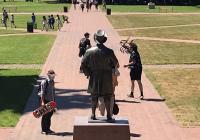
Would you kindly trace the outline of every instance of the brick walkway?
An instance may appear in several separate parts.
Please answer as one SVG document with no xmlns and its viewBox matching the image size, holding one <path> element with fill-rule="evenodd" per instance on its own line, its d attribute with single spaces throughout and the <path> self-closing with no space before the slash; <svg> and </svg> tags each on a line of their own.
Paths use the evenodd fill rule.
<svg viewBox="0 0 200 140">
<path fill-rule="evenodd" d="M 91 112 L 89 98 L 85 91 L 86 90 L 88 81 L 84 76 L 79 74 L 80 59 L 78 56 L 78 44 L 80 39 L 87 30 L 91 35 L 91 41 L 94 33 L 97 29 L 104 29 L 108 35 L 108 41 L 106 44 L 114 50 L 118 58 L 121 65 L 120 71 L 121 75 L 119 78 L 119 86 L 116 90 L 116 98 L 120 108 L 119 116 L 126 116 L 129 120 L 131 132 L 131 139 L 138 140 L 199 140 L 199 128 L 195 128 L 190 131 L 190 135 L 188 135 L 188 131 L 179 127 L 177 123 L 167 107 L 143 73 L 142 79 L 144 86 L 144 90 L 145 100 L 143 101 L 127 98 L 126 94 L 130 92 L 129 70 L 122 67 L 122 65 L 128 62 L 128 55 L 122 54 L 119 50 L 119 45 L 120 37 L 108 21 L 104 13 L 94 11 L 90 13 L 83 13 L 79 11 L 75 11 L 71 10 L 69 14 L 71 23 L 64 25 L 61 32 L 58 33 L 57 38 L 54 44 L 47 60 L 43 68 L 41 75 L 44 75 L 48 69 L 53 68 L 57 74 L 56 81 L 57 95 L 57 99 L 59 111 L 52 117 L 52 129 L 56 131 L 56 135 L 46 136 L 40 134 L 40 119 L 34 119 L 31 113 L 35 105 L 35 100 L 36 98 L 34 94 L 31 96 L 24 113 L 9 140 L 63 140 L 61 139 L 69 140 L 73 140 L 73 124 L 75 116 L 89 116 Z M 139 97 L 138 92 L 138 88 L 135 95 Z M 91 44 L 94 44 L 93 40 Z"/>
</svg>

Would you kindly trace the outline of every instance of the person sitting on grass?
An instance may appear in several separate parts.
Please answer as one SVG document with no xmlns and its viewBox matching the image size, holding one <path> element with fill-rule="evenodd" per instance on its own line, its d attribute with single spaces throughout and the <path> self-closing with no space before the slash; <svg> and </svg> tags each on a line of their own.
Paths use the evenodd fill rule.
<svg viewBox="0 0 200 140">
<path fill-rule="evenodd" d="M 66 16 L 62 15 L 63 21 L 63 23 L 66 23 L 64 22 L 69 23 L 68 18 L 69 20 L 68 16 Z"/>
</svg>

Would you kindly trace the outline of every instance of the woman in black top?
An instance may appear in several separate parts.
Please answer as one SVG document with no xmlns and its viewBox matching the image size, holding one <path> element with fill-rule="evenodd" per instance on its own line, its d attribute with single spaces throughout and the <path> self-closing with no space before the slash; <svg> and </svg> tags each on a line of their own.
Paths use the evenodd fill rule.
<svg viewBox="0 0 200 140">
<path fill-rule="evenodd" d="M 129 64 L 124 65 L 124 67 L 126 67 L 130 68 L 130 76 L 132 85 L 131 88 L 131 93 L 127 95 L 130 97 L 134 97 L 133 91 L 134 93 L 134 89 L 135 83 L 134 85 L 135 80 L 136 80 L 139 86 L 140 91 L 141 95 L 140 97 L 142 100 L 144 96 L 143 95 L 143 86 L 141 81 L 142 69 L 142 65 L 139 52 L 137 50 L 137 45 L 132 41 L 130 44 L 129 42 L 130 48 L 128 51 L 130 54 Z"/>
</svg>

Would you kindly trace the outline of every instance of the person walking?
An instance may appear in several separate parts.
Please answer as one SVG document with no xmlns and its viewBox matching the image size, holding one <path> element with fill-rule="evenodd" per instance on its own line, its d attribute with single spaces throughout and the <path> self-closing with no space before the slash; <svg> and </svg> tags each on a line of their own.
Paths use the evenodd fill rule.
<svg viewBox="0 0 200 140">
<path fill-rule="evenodd" d="M 89 0 L 89 4 L 90 8 L 89 6 L 90 10 L 91 10 L 93 4 L 93 0 Z"/>
<path fill-rule="evenodd" d="M 51 16 L 49 14 L 48 19 L 48 29 L 52 29 Z"/>
<path fill-rule="evenodd" d="M 79 43 L 79 57 L 84 56 L 85 53 L 87 49 L 91 48 L 91 45 L 89 37 L 90 35 L 87 31 L 84 35 L 84 38 L 81 39 Z"/>
<path fill-rule="evenodd" d="M 90 7 L 90 1 L 88 0 L 86 0 L 86 5 L 87 13 L 89 11 Z"/>
<path fill-rule="evenodd" d="M 103 9 L 106 10 L 106 0 L 102 0 Z"/>
<path fill-rule="evenodd" d="M 103 97 L 106 108 L 107 114 L 107 118 L 108 122 L 113 120 L 110 110 L 111 98 L 113 94 L 112 77 L 112 68 L 116 66 L 118 62 L 116 57 L 112 49 L 106 47 L 104 44 L 107 40 L 107 36 L 104 30 L 98 30 L 94 35 L 94 39 L 96 43 L 96 46 L 89 49 L 88 49 L 83 57 L 81 64 L 81 69 L 82 67 L 83 72 L 89 79 L 89 83 L 87 92 L 91 94 L 92 114 L 90 118 L 93 120 L 96 120 L 96 109 L 99 97 Z"/>
<path fill-rule="evenodd" d="M 94 2 L 93 2 L 97 11 L 98 11 L 99 1 L 98 0 L 94 0 Z"/>
<path fill-rule="evenodd" d="M 47 20 L 45 16 L 43 16 L 42 21 L 42 32 L 44 30 L 48 31 L 47 22 Z"/>
<path fill-rule="evenodd" d="M 43 105 L 51 101 L 55 101 L 55 85 L 54 87 L 55 81 L 54 83 L 55 74 L 54 70 L 49 70 L 47 73 L 47 78 L 43 80 L 42 79 L 41 86 L 41 91 L 39 95 L 41 100 L 41 105 Z M 53 114 L 54 111 L 52 111 L 42 116 L 41 123 L 41 127 L 42 131 L 40 132 L 43 134 L 47 134 L 45 135 L 56 133 L 50 129 L 51 125 L 51 118 Z"/>
<path fill-rule="evenodd" d="M 12 13 L 10 21 L 11 23 L 11 28 L 14 26 L 15 29 L 16 27 L 14 19 L 14 15 Z"/>
<path fill-rule="evenodd" d="M 36 19 L 36 17 L 34 13 L 33 12 L 31 17 L 33 25 L 35 25 Z"/>
<path fill-rule="evenodd" d="M 144 98 L 143 91 L 143 86 L 141 81 L 142 69 L 142 65 L 139 52 L 138 52 L 137 48 L 138 48 L 136 44 L 135 44 L 132 39 L 132 41 L 129 43 L 130 47 L 129 45 L 129 50 L 128 50 L 130 54 L 129 64 L 125 64 L 124 66 L 126 69 L 126 67 L 130 68 L 130 72 L 131 86 L 131 91 L 129 95 L 128 93 L 128 97 L 134 97 L 134 93 L 135 81 L 136 80 L 138 84 L 140 91 L 140 98 L 142 99 Z"/>
<path fill-rule="evenodd" d="M 60 31 L 62 26 L 62 22 L 59 15 L 57 15 L 57 20 L 56 18 L 57 22 L 58 31 Z"/>
<path fill-rule="evenodd" d="M 72 2 L 74 6 L 74 10 L 76 10 L 76 8 L 77 0 L 72 0 Z"/>
<path fill-rule="evenodd" d="M 3 13 L 3 19 L 2 17 L 3 21 L 2 21 L 5 28 L 7 29 L 7 26 L 8 14 L 6 10 L 4 10 Z"/>
<path fill-rule="evenodd" d="M 82 0 L 80 2 L 80 6 L 83 13 L 84 9 L 85 5 L 84 7 L 84 1 Z"/>
<path fill-rule="evenodd" d="M 54 27 L 55 21 L 55 19 L 53 15 L 51 15 L 51 24 L 53 31 L 54 29 L 55 25 Z"/>
</svg>

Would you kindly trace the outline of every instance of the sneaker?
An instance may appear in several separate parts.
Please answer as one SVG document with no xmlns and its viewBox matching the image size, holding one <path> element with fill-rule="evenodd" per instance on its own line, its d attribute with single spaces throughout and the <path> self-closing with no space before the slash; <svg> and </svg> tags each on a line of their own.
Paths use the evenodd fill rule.
<svg viewBox="0 0 200 140">
<path fill-rule="evenodd" d="M 54 131 L 50 130 L 49 129 L 46 133 L 46 135 L 52 134 L 56 133 Z"/>
<path fill-rule="evenodd" d="M 134 96 L 132 92 L 126 96 L 134 98 Z"/>
<path fill-rule="evenodd" d="M 41 131 L 41 135 L 42 134 L 48 135 L 49 134 L 48 131 Z"/>
<path fill-rule="evenodd" d="M 46 132 L 45 131 L 41 131 L 41 134 L 46 134 Z"/>
<path fill-rule="evenodd" d="M 138 97 L 142 100 L 144 99 L 144 96 L 142 96 Z"/>
<path fill-rule="evenodd" d="M 92 120 L 96 120 L 96 116 L 95 115 L 91 115 L 90 119 Z"/>
<path fill-rule="evenodd" d="M 112 123 L 116 122 L 115 121 L 115 119 L 111 118 L 113 117 L 107 116 L 107 122 Z"/>
</svg>

